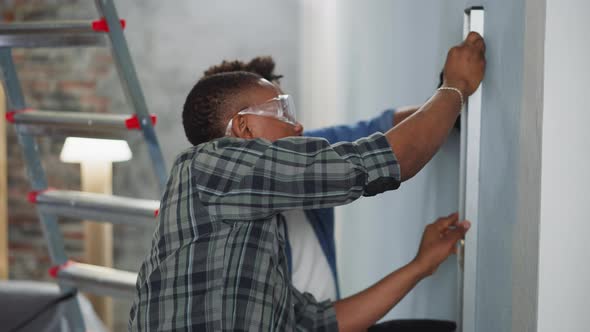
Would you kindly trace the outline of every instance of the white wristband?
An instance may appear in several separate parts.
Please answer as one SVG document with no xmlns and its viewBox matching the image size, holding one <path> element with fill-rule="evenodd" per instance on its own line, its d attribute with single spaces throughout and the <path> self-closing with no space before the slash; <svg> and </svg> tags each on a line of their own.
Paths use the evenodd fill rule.
<svg viewBox="0 0 590 332">
<path fill-rule="evenodd" d="M 459 89 L 452 87 L 441 87 L 437 89 L 437 91 L 446 90 L 454 91 L 458 93 L 461 101 L 461 105 L 463 106 L 464 102 L 464 98 L 462 93 Z"/>
</svg>

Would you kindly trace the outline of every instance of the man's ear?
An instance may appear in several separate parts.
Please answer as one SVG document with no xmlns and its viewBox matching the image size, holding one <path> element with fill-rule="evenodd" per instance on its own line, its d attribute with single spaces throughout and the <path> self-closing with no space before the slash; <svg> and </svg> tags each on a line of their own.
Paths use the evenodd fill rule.
<svg viewBox="0 0 590 332">
<path fill-rule="evenodd" d="M 232 124 L 232 128 L 233 134 L 237 137 L 245 139 L 251 139 L 254 137 L 253 136 L 248 125 L 248 117 L 245 116 L 241 114 L 239 114 L 233 119 Z"/>
</svg>

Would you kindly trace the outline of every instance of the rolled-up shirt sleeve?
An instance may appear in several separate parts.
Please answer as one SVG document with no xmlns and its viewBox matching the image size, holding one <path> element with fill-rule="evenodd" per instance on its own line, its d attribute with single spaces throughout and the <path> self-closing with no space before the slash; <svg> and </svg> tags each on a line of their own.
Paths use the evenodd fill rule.
<svg viewBox="0 0 590 332">
<path fill-rule="evenodd" d="M 293 209 L 313 209 L 331 207 L 349 203 L 362 196 L 372 196 L 388 190 L 398 189 L 400 182 L 400 171 L 398 162 L 384 135 L 377 133 L 368 137 L 359 139 L 353 142 L 346 142 L 330 145 L 325 139 L 304 137 L 290 137 L 271 142 L 262 139 L 246 140 L 227 138 L 214 141 L 201 146 L 193 161 L 194 181 L 201 201 L 207 208 L 212 219 L 243 220 L 263 219 L 277 212 Z"/>
<path fill-rule="evenodd" d="M 295 323 L 297 330 L 312 331 L 338 331 L 338 326 L 335 309 L 333 303 L 330 301 L 317 302 L 311 293 L 300 293 L 295 287 L 291 287 L 293 299 L 293 306 L 295 313 Z"/>
</svg>

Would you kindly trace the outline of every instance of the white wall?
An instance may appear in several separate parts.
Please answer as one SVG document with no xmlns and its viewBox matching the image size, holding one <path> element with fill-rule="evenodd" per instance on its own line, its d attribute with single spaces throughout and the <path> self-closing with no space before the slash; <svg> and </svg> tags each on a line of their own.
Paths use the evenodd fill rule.
<svg viewBox="0 0 590 332">
<path fill-rule="evenodd" d="M 325 0 L 321 1 L 307 0 L 301 0 L 300 27 L 301 41 L 299 45 L 300 71 L 299 91 L 301 91 L 298 108 L 298 115 L 306 128 L 314 128 L 328 126 L 343 122 L 345 118 L 343 110 L 343 100 L 341 96 L 343 74 L 341 70 L 342 55 L 341 50 L 342 36 L 338 30 L 341 18 L 338 14 L 341 7 L 340 0 Z"/>
<path fill-rule="evenodd" d="M 541 147 L 542 125 L 544 55 L 545 27 L 545 0 L 525 0 L 524 26 L 522 99 L 521 103 L 520 120 L 518 178 L 518 209 L 514 227 L 512 231 L 512 241 L 513 245 L 512 256 L 503 259 L 512 259 L 512 300 L 509 305 L 512 315 L 512 331 L 532 332 L 537 330 L 538 257 L 539 239 L 540 202 L 541 174 Z M 506 306 L 505 302 L 500 306 Z"/>
<path fill-rule="evenodd" d="M 590 324 L 588 300 L 590 296 L 590 247 L 588 237 L 590 233 L 590 129 L 590 111 L 588 105 L 590 66 L 590 22 L 587 17 L 590 12 L 590 2 L 583 0 L 547 0 L 546 16 L 544 94 L 542 149 L 542 175 L 539 268 L 538 313 L 538 331 L 588 331 Z"/>
<path fill-rule="evenodd" d="M 526 152 L 521 141 L 521 120 L 523 112 L 523 65 L 525 61 L 525 17 L 527 13 L 524 0 L 499 1 L 495 0 L 468 1 L 468 5 L 483 5 L 485 9 L 485 30 L 487 66 L 482 88 L 482 106 L 480 142 L 480 169 L 479 202 L 477 237 L 477 272 L 475 307 L 475 332 L 511 331 L 513 322 L 524 309 L 516 305 L 512 295 L 526 287 L 528 275 L 521 270 L 535 264 L 531 260 L 517 266 L 516 257 L 520 257 L 522 235 L 529 235 L 528 230 L 518 216 L 525 207 L 519 201 L 520 190 L 529 188 L 520 186 L 521 175 L 526 169 L 521 168 L 521 159 Z M 519 332 L 528 330 L 514 330 Z"/>
</svg>

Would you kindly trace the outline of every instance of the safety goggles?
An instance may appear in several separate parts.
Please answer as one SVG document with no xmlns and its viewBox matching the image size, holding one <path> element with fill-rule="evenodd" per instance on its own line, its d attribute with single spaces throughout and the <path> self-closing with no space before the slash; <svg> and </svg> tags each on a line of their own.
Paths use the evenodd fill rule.
<svg viewBox="0 0 590 332">
<path fill-rule="evenodd" d="M 262 116 L 271 117 L 292 125 L 296 125 L 297 123 L 295 117 L 295 108 L 293 100 L 290 95 L 280 95 L 260 105 L 249 107 L 238 112 L 236 115 L 244 114 L 248 114 Z M 232 136 L 232 129 L 233 117 L 231 118 L 226 128 L 226 136 Z"/>
</svg>

